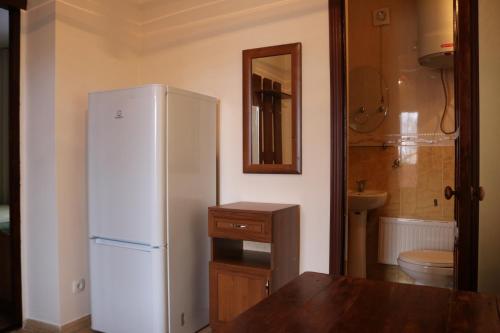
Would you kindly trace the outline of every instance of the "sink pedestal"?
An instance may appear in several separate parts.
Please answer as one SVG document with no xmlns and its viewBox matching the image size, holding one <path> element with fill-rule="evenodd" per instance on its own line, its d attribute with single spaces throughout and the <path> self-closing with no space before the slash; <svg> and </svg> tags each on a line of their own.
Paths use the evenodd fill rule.
<svg viewBox="0 0 500 333">
<path fill-rule="evenodd" d="M 385 204 L 387 197 L 387 192 L 374 190 L 368 190 L 362 192 L 348 191 L 348 206 L 349 210 L 348 221 L 348 257 L 347 270 L 349 276 L 366 278 L 366 235 L 367 211 L 381 207 Z"/>
<path fill-rule="evenodd" d="M 348 275 L 354 277 L 359 277 L 366 278 L 366 234 L 367 210 L 359 211 L 355 211 L 349 210 L 348 241 L 348 266 L 347 264 Z"/>
</svg>

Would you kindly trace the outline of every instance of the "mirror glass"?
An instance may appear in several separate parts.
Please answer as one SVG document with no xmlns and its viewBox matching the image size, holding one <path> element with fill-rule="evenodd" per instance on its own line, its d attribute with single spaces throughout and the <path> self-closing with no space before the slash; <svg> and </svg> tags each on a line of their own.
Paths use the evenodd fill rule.
<svg viewBox="0 0 500 333">
<path fill-rule="evenodd" d="M 4 9 L 0 9 L 0 237 L 5 237 L 10 234 L 9 212 L 10 194 L 10 182 L 9 169 L 10 165 L 9 161 L 10 157 L 9 150 L 9 12 Z"/>
<path fill-rule="evenodd" d="M 10 160 L 11 156 L 9 139 L 10 135 L 9 94 L 9 87 L 10 83 L 9 72 L 9 11 L 0 8 L 0 331 L 5 332 L 7 327 L 12 324 L 12 314 L 14 306 L 13 275 L 14 277 L 13 264 L 13 242 L 11 216 L 11 198 L 10 187 L 11 189 Z"/>
<path fill-rule="evenodd" d="M 251 164 L 292 164 L 292 54 L 281 55 L 257 58 L 252 59 L 252 72 L 251 83 L 252 87 L 251 108 Z"/>
</svg>

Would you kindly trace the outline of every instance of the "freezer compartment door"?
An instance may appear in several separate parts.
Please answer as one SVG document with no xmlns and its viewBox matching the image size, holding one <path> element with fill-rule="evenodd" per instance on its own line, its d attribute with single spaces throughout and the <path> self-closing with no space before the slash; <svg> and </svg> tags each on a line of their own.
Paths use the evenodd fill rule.
<svg viewBox="0 0 500 333">
<path fill-rule="evenodd" d="M 165 87 L 154 85 L 137 88 L 90 94 L 89 101 L 88 149 L 89 208 L 90 236 L 160 246 L 165 244 L 164 216 L 165 124 Z"/>
<path fill-rule="evenodd" d="M 91 283 L 91 295 L 92 329 L 108 333 L 133 333 L 142 332 L 163 333 L 167 331 L 167 318 L 166 257 L 165 248 L 150 248 L 143 246 L 98 239 L 92 239 L 90 243 Z"/>
</svg>

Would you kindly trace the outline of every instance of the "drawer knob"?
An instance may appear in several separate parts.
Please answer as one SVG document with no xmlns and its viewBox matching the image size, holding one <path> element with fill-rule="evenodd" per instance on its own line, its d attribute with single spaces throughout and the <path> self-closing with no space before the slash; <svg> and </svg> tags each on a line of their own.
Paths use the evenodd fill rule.
<svg viewBox="0 0 500 333">
<path fill-rule="evenodd" d="M 233 224 L 234 228 L 241 229 L 246 229 L 247 227 L 247 225 L 241 224 Z"/>
</svg>

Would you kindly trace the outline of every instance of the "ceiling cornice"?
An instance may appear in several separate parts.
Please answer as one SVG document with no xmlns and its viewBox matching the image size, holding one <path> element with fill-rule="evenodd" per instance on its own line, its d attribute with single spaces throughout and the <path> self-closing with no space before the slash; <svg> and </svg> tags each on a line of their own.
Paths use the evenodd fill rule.
<svg viewBox="0 0 500 333">
<path fill-rule="evenodd" d="M 328 10 L 328 0 L 148 0 L 28 0 L 28 10 L 40 8 L 52 2 L 55 12 L 56 19 L 78 27 L 87 31 L 111 38 L 132 48 L 138 52 L 143 51 L 149 52 L 181 43 L 252 26 L 303 15 L 320 10 Z"/>
<path fill-rule="evenodd" d="M 305 15 L 312 12 L 328 8 L 328 0 L 242 0 L 238 1 L 230 0 L 214 0 L 210 1 L 192 0 L 185 1 L 199 4 L 183 8 L 173 12 L 165 12 L 142 23 L 141 30 L 144 50 L 151 51 L 187 41 L 236 30 L 251 26 L 280 20 L 295 16 Z"/>
</svg>

